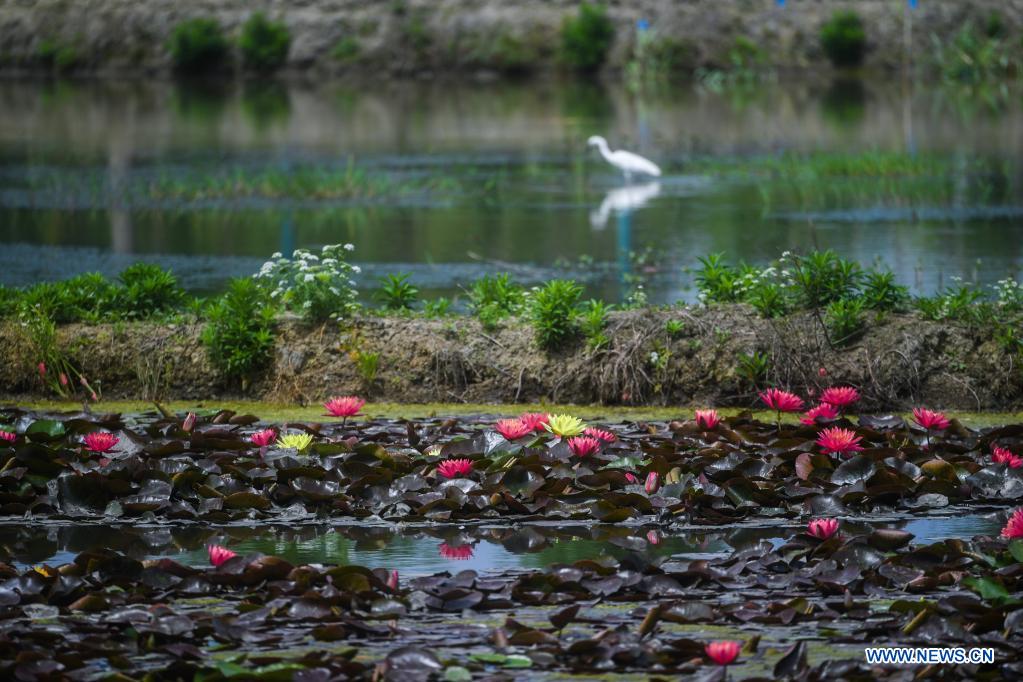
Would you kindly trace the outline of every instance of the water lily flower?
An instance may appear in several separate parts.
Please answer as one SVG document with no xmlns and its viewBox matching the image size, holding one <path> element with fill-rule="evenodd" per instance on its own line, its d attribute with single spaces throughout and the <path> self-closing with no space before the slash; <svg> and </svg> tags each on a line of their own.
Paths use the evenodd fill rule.
<svg viewBox="0 0 1023 682">
<path fill-rule="evenodd" d="M 393 592 L 397 591 L 399 587 L 399 573 L 397 569 L 393 569 L 389 576 L 386 584 L 389 589 Z"/>
<path fill-rule="evenodd" d="M 837 531 L 839 527 L 839 522 L 834 519 L 813 519 L 808 523 L 807 532 L 812 536 L 822 540 L 826 540 L 834 535 Z"/>
<path fill-rule="evenodd" d="M 992 448 L 992 459 L 994 463 L 1006 464 L 1010 468 L 1014 469 L 1023 466 L 1023 458 L 1016 456 L 1010 450 L 994 445 Z"/>
<path fill-rule="evenodd" d="M 0 430 L 0 440 L 10 442 L 14 442 L 17 437 L 17 433 L 9 432 L 4 430 Z"/>
<path fill-rule="evenodd" d="M 528 426 L 531 430 L 539 432 L 544 430 L 545 426 L 548 422 L 550 417 L 549 413 L 524 413 L 519 418 L 524 424 Z"/>
<path fill-rule="evenodd" d="M 521 419 L 506 419 L 498 421 L 495 425 L 495 429 L 508 441 L 513 441 L 523 437 L 533 432 L 532 428 L 524 423 Z"/>
<path fill-rule="evenodd" d="M 838 454 L 846 456 L 854 452 L 864 450 L 859 444 L 863 437 L 856 436 L 855 432 L 851 430 L 838 427 L 831 427 L 821 431 L 816 442 L 826 454 Z"/>
<path fill-rule="evenodd" d="M 342 417 L 344 425 L 349 417 L 356 416 L 365 404 L 366 401 L 356 396 L 343 396 L 341 397 L 334 397 L 325 402 L 324 406 L 327 410 L 327 416 Z"/>
<path fill-rule="evenodd" d="M 660 489 L 660 477 L 658 473 L 654 471 L 648 472 L 645 482 L 644 489 L 647 494 L 654 494 Z"/>
<path fill-rule="evenodd" d="M 83 439 L 86 448 L 91 451 L 97 453 L 106 453 L 112 450 L 115 445 L 119 442 L 119 438 L 112 434 L 107 432 L 94 432 L 85 435 Z"/>
<path fill-rule="evenodd" d="M 700 428 L 708 431 L 716 428 L 721 420 L 716 410 L 712 409 L 708 409 L 704 410 L 695 410 L 695 421 Z"/>
<path fill-rule="evenodd" d="M 237 553 L 219 545 L 209 545 L 207 549 L 210 561 L 214 567 L 218 567 L 233 558 L 237 556 Z"/>
<path fill-rule="evenodd" d="M 846 386 L 844 387 L 832 387 L 825 390 L 821 396 L 821 402 L 832 405 L 837 408 L 842 409 L 856 402 L 860 399 L 860 394 L 855 388 Z"/>
<path fill-rule="evenodd" d="M 803 409 L 803 400 L 792 393 L 775 388 L 771 388 L 760 393 L 759 398 L 763 402 L 771 409 L 777 412 L 796 412 Z"/>
<path fill-rule="evenodd" d="M 268 428 L 255 433 L 250 436 L 250 441 L 258 447 L 267 447 L 273 443 L 277 436 L 276 431 L 272 428 Z"/>
<path fill-rule="evenodd" d="M 800 419 L 801 423 L 808 425 L 814 425 L 820 420 L 828 421 L 838 418 L 838 408 L 832 404 L 823 402 L 807 411 L 804 416 Z"/>
<path fill-rule="evenodd" d="M 1016 539 L 1023 538 L 1023 507 L 1015 510 L 1013 514 L 1009 518 L 1005 526 L 1001 532 L 1001 536 L 1008 539 Z"/>
<path fill-rule="evenodd" d="M 630 484 L 638 484 L 638 479 L 635 475 L 630 472 L 626 472 L 625 475 L 626 481 Z"/>
<path fill-rule="evenodd" d="M 37 367 L 40 378 L 44 379 L 47 371 L 46 364 L 43 362 L 39 362 Z"/>
<path fill-rule="evenodd" d="M 592 437 L 607 443 L 613 442 L 617 440 L 616 435 L 610 431 L 594 427 L 588 427 L 583 431 L 583 435 Z"/>
<path fill-rule="evenodd" d="M 306 433 L 293 433 L 289 434 L 281 435 L 277 442 L 277 446 L 283 449 L 294 449 L 298 451 L 302 451 L 309 447 L 313 440 L 313 436 Z"/>
<path fill-rule="evenodd" d="M 579 457 L 585 457 L 595 453 L 600 449 L 601 441 L 594 437 L 588 436 L 580 436 L 567 439 L 567 443 L 573 454 Z"/>
<path fill-rule="evenodd" d="M 649 544 L 654 545 L 658 545 L 661 540 L 660 535 L 657 530 L 649 530 L 646 535 L 646 539 Z"/>
<path fill-rule="evenodd" d="M 192 431 L 197 420 L 197 415 L 193 412 L 188 412 L 183 422 L 182 427 L 183 431 L 189 433 Z"/>
<path fill-rule="evenodd" d="M 928 431 L 935 430 L 946 430 L 951 423 L 943 413 L 923 408 L 914 408 L 913 413 L 913 420 L 921 427 Z"/>
<path fill-rule="evenodd" d="M 462 459 L 451 459 L 440 463 L 437 467 L 437 473 L 446 478 L 450 479 L 459 476 L 468 476 L 472 471 L 472 461 L 463 457 Z"/>
<path fill-rule="evenodd" d="M 445 542 L 440 545 L 439 552 L 442 557 L 455 560 L 469 560 L 474 554 L 473 546 L 468 544 L 455 546 L 450 545 Z"/>
<path fill-rule="evenodd" d="M 550 415 L 548 421 L 543 427 L 548 431 L 559 437 L 563 438 L 577 436 L 584 432 L 585 426 L 584 422 L 578 418 L 573 416 L 562 414 L 557 415 Z"/>
<path fill-rule="evenodd" d="M 715 663 L 722 666 L 726 666 L 735 661 L 739 654 L 740 650 L 740 643 L 733 641 L 716 641 L 706 645 L 705 650 L 707 656 Z"/>
<path fill-rule="evenodd" d="M 439 457 L 443 449 L 443 446 L 439 444 L 433 444 L 426 448 L 426 450 L 422 453 L 427 457 Z"/>
</svg>

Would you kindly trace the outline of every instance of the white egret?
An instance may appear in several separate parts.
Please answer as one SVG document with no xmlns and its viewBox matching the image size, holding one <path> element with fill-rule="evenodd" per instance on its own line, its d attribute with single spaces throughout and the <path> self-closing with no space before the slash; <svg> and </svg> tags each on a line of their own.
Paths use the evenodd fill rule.
<svg viewBox="0 0 1023 682">
<path fill-rule="evenodd" d="M 631 152 L 623 150 L 610 151 L 606 140 L 600 136 L 591 136 L 587 142 L 588 146 L 596 146 L 605 160 L 610 164 L 624 172 L 627 181 L 633 173 L 643 174 L 657 177 L 661 176 L 661 170 L 657 165 L 645 158 Z"/>
</svg>

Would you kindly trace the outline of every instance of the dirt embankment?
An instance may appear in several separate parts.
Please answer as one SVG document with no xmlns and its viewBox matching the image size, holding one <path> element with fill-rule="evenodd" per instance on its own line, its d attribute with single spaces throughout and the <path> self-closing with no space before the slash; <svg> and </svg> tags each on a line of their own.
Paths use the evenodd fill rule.
<svg viewBox="0 0 1023 682">
<path fill-rule="evenodd" d="M 215 18 L 231 38 L 238 38 L 242 25 L 254 11 L 262 11 L 287 25 L 292 40 L 286 66 L 292 70 L 362 74 L 376 78 L 382 73 L 435 75 L 461 71 L 551 71 L 560 68 L 557 51 L 563 19 L 577 12 L 578 0 L 159 0 L 0 0 L 0 68 L 11 70 L 50 68 L 46 56 L 56 50 L 81 71 L 112 71 L 142 73 L 168 70 L 171 62 L 167 44 L 174 27 L 189 18 Z M 737 40 L 757 47 L 767 65 L 783 68 L 828 67 L 819 41 L 820 27 L 837 10 L 853 9 L 863 17 L 867 29 L 867 65 L 896 68 L 905 63 L 905 0 L 790 0 L 783 8 L 774 0 L 623 0 L 605 3 L 616 30 L 606 65 L 611 72 L 623 68 L 634 54 L 638 21 L 647 20 L 656 37 L 670 40 L 684 68 L 728 66 Z M 1010 35 L 1023 24 L 1023 0 L 925 0 L 911 13 L 912 61 L 926 60 L 934 36 L 945 42 L 969 20 L 980 27 L 996 10 Z"/>
<path fill-rule="evenodd" d="M 954 325 L 925 321 L 914 315 L 890 315 L 871 323 L 864 336 L 843 348 L 832 348 L 816 319 L 810 313 L 773 321 L 758 318 L 749 307 L 739 306 L 618 312 L 610 315 L 605 348 L 590 351 L 583 340 L 553 354 L 538 350 L 529 326 L 516 320 L 486 332 L 475 319 L 361 318 L 345 326 L 308 327 L 292 320 L 279 323 L 273 360 L 246 388 L 218 373 L 208 360 L 199 338 L 201 326 L 156 324 L 68 325 L 59 330 L 59 346 L 92 381 L 100 381 L 105 397 L 133 399 L 206 399 L 241 397 L 301 403 L 318 401 L 332 394 L 357 392 L 376 400 L 403 402 L 540 402 L 642 405 L 751 405 L 756 389 L 742 358 L 756 352 L 767 358 L 766 372 L 755 384 L 788 386 L 812 397 L 823 386 L 846 383 L 861 387 L 868 409 L 903 408 L 918 404 L 959 410 L 1014 410 L 1023 405 L 1023 371 L 992 337 Z M 7 361 L 0 366 L 0 393 L 12 399 L 47 397 L 36 375 L 37 356 L 22 327 L 8 323 L 0 328 L 0 350 Z M 379 355 L 375 377 L 361 374 L 351 352 Z M 665 326 L 670 319 L 683 322 L 681 330 L 671 335 Z"/>
</svg>

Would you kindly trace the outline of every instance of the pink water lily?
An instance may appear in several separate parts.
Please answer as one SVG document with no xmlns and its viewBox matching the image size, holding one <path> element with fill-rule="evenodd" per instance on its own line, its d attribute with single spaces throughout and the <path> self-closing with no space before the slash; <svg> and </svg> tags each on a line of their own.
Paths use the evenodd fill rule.
<svg viewBox="0 0 1023 682">
<path fill-rule="evenodd" d="M 119 442 L 119 438 L 112 434 L 107 432 L 94 432 L 85 435 L 83 439 L 86 448 L 91 451 L 97 453 L 106 453 L 112 450 Z"/>
<path fill-rule="evenodd" d="M 437 473 L 444 477 L 449 479 L 461 476 L 468 476 L 472 471 L 473 465 L 470 459 L 463 458 L 459 459 L 451 459 L 440 463 L 437 467 Z"/>
<path fill-rule="evenodd" d="M 825 454 L 838 454 L 847 456 L 854 452 L 864 450 L 859 444 L 863 437 L 856 436 L 855 432 L 838 427 L 831 427 L 821 431 L 816 442 L 821 448 Z"/>
<path fill-rule="evenodd" d="M 801 423 L 808 425 L 813 425 L 817 424 L 819 420 L 828 421 L 838 418 L 838 408 L 831 404 L 827 403 L 822 403 L 807 411 L 804 416 L 800 419 Z"/>
<path fill-rule="evenodd" d="M 323 404 L 327 411 L 327 416 L 341 417 L 345 420 L 350 417 L 358 415 L 366 401 L 356 396 L 332 397 Z"/>
<path fill-rule="evenodd" d="M 498 421 L 495 425 L 495 429 L 508 441 L 513 441 L 528 435 L 533 432 L 532 428 L 524 423 L 521 419 L 506 419 Z"/>
<path fill-rule="evenodd" d="M 607 443 L 613 442 L 617 440 L 615 434 L 607 430 L 594 427 L 588 427 L 583 431 L 583 435 L 592 437 Z"/>
<path fill-rule="evenodd" d="M 272 428 L 268 428 L 255 433 L 250 436 L 250 441 L 259 448 L 267 447 L 274 443 L 277 437 L 277 432 Z"/>
<path fill-rule="evenodd" d="M 772 388 L 759 393 L 760 400 L 771 409 L 777 412 L 796 412 L 803 409 L 803 400 L 794 394 L 777 388 Z"/>
<path fill-rule="evenodd" d="M 0 430 L 0 440 L 10 442 L 14 442 L 17 437 L 16 433 Z"/>
<path fill-rule="evenodd" d="M 193 412 L 188 412 L 182 424 L 182 430 L 189 434 L 193 430 L 197 420 L 197 415 Z"/>
<path fill-rule="evenodd" d="M 714 430 L 719 424 L 721 420 L 716 410 L 712 409 L 699 409 L 695 411 L 695 420 L 699 428 L 707 431 Z"/>
<path fill-rule="evenodd" d="M 210 561 L 214 567 L 218 567 L 233 558 L 237 556 L 237 553 L 219 545 L 209 545 L 207 549 Z"/>
<path fill-rule="evenodd" d="M 644 485 L 644 489 L 647 494 L 654 494 L 660 489 L 660 477 L 658 473 L 654 471 L 650 471 L 647 476 Z"/>
<path fill-rule="evenodd" d="M 386 585 L 387 585 L 388 589 L 394 592 L 398 591 L 399 585 L 399 573 L 397 569 L 393 569 L 389 575 Z"/>
<path fill-rule="evenodd" d="M 717 664 L 725 667 L 735 661 L 739 654 L 740 650 L 740 643 L 733 641 L 716 641 L 706 645 L 705 650 L 707 657 Z"/>
<path fill-rule="evenodd" d="M 820 399 L 822 403 L 830 404 L 840 409 L 844 408 L 856 402 L 860 399 L 860 394 L 855 388 L 846 386 L 847 387 L 832 387 L 825 390 L 822 394 Z"/>
<path fill-rule="evenodd" d="M 519 419 L 533 431 L 539 432 L 545 430 L 543 426 L 549 422 L 549 413 L 523 413 Z"/>
<path fill-rule="evenodd" d="M 825 540 L 833 536 L 837 531 L 839 527 L 839 522 L 834 519 L 814 519 L 809 522 L 807 528 L 808 534 L 821 540 Z"/>
<path fill-rule="evenodd" d="M 1015 455 L 1009 450 L 995 445 L 992 449 L 992 461 L 995 463 L 1005 464 L 1008 468 L 1015 469 L 1023 466 L 1023 458 Z"/>
<path fill-rule="evenodd" d="M 593 454 L 597 452 L 601 445 L 601 441 L 591 436 L 579 436 L 570 438 L 566 441 L 571 452 L 578 457 L 585 457 Z"/>
<path fill-rule="evenodd" d="M 913 420 L 921 427 L 928 431 L 935 430 L 946 430 L 951 423 L 943 413 L 923 408 L 914 408 L 913 413 Z"/>
<path fill-rule="evenodd" d="M 1018 539 L 1023 538 L 1023 507 L 1015 510 L 1013 514 L 1009 518 L 1005 526 L 1001 532 L 1001 536 L 1008 539 Z"/>
<path fill-rule="evenodd" d="M 445 542 L 440 545 L 439 552 L 442 557 L 455 560 L 469 560 L 474 554 L 473 546 L 468 544 L 454 546 L 450 545 Z"/>
</svg>

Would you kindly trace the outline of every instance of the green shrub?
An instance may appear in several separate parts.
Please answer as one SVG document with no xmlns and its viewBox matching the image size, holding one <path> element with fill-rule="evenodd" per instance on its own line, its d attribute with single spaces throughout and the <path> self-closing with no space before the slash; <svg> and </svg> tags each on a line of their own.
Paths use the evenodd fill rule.
<svg viewBox="0 0 1023 682">
<path fill-rule="evenodd" d="M 904 309 L 909 299 L 908 287 L 896 284 L 894 273 L 889 272 L 868 272 L 865 277 L 863 285 L 863 296 L 865 308 L 880 311 L 894 311 Z"/>
<path fill-rule="evenodd" d="M 530 304 L 530 315 L 537 341 L 541 348 L 548 350 L 560 348 L 576 334 L 578 330 L 575 322 L 576 308 L 582 293 L 582 287 L 572 280 L 551 280 L 533 294 Z"/>
<path fill-rule="evenodd" d="M 579 71 L 595 71 L 603 65 L 614 36 L 614 26 L 607 14 L 606 8 L 601 5 L 592 5 L 584 1 L 579 7 L 578 16 L 565 18 L 561 32 L 561 55 L 564 62 Z"/>
<path fill-rule="evenodd" d="M 272 71 L 282 66 L 287 59 L 291 41 L 289 32 L 284 23 L 271 21 L 261 12 L 256 12 L 243 24 L 239 45 L 245 66 L 252 69 L 264 71 Z"/>
<path fill-rule="evenodd" d="M 823 307 L 832 302 L 855 296 L 863 278 L 862 270 L 857 262 L 843 259 L 829 249 L 825 251 L 815 251 L 804 257 L 794 256 L 791 269 L 796 290 L 802 304 L 809 308 Z"/>
<path fill-rule="evenodd" d="M 76 67 L 80 61 L 77 50 L 72 46 L 63 44 L 53 40 L 41 40 L 36 50 L 36 57 L 41 65 L 59 72 L 69 71 Z"/>
<path fill-rule="evenodd" d="M 452 304 L 451 300 L 445 297 L 440 297 L 436 299 L 425 301 L 423 311 L 425 316 L 429 318 L 436 318 L 445 317 L 452 314 L 451 308 Z"/>
<path fill-rule="evenodd" d="M 27 289 L 19 296 L 17 305 L 19 313 L 23 319 L 42 316 L 58 324 L 80 321 L 101 321 L 106 317 L 119 311 L 117 288 L 99 273 L 87 273 L 59 282 L 46 282 L 35 285 Z"/>
<path fill-rule="evenodd" d="M 685 328 L 685 322 L 682 320 L 667 320 L 665 323 L 665 333 L 670 337 L 676 337 L 681 335 Z"/>
<path fill-rule="evenodd" d="M 861 64 L 865 55 L 866 47 L 866 36 L 863 21 L 855 11 L 841 11 L 835 13 L 830 19 L 822 25 L 820 33 L 821 45 L 832 64 L 837 67 L 853 67 Z"/>
<path fill-rule="evenodd" d="M 265 291 L 251 278 L 240 278 L 232 280 L 225 294 L 211 303 L 206 310 L 208 322 L 202 333 L 202 340 L 212 363 L 227 376 L 241 381 L 244 388 L 253 374 L 267 364 L 274 346 L 273 329 L 274 311 Z"/>
<path fill-rule="evenodd" d="M 768 372 L 770 368 L 770 360 L 767 354 L 759 352 L 755 352 L 740 355 L 738 366 L 736 370 L 737 375 L 753 387 L 759 386 L 767 377 Z"/>
<path fill-rule="evenodd" d="M 587 340 L 588 347 L 592 350 L 596 350 L 607 344 L 609 340 L 604 333 L 608 313 L 613 307 L 599 300 L 591 299 L 583 307 L 580 324 L 583 333 Z"/>
<path fill-rule="evenodd" d="M 229 44 L 218 22 L 211 18 L 195 18 L 180 23 L 173 29 L 168 45 L 175 68 L 181 73 L 196 73 L 221 67 L 228 56 Z"/>
<path fill-rule="evenodd" d="M 964 83 L 975 84 L 998 80 L 1020 72 L 1023 68 L 1020 56 L 1020 50 L 1012 48 L 1007 41 L 995 36 L 988 35 L 977 29 L 968 21 L 950 41 L 945 37 L 932 36 L 933 48 L 933 61 L 943 80 L 953 83 Z"/>
<path fill-rule="evenodd" d="M 358 39 L 352 36 L 347 36 L 340 39 L 334 46 L 331 52 L 332 57 L 339 62 L 349 62 L 354 60 L 359 56 L 361 49 Z"/>
<path fill-rule="evenodd" d="M 176 277 L 171 272 L 156 265 L 144 263 L 136 263 L 125 269 L 119 276 L 122 287 L 118 292 L 119 306 L 123 315 L 136 318 L 142 318 L 176 309 L 184 302 L 185 294 L 178 284 Z"/>
<path fill-rule="evenodd" d="M 467 292 L 470 300 L 470 308 L 486 329 L 492 329 L 502 320 L 521 311 L 525 301 L 525 293 L 522 287 L 514 283 L 508 274 L 503 273 L 492 275 L 486 275 L 474 281 Z"/>
<path fill-rule="evenodd" d="M 357 310 L 357 291 L 354 278 L 362 270 L 348 262 L 348 254 L 354 250 L 353 244 L 336 244 L 322 246 L 319 256 L 305 249 L 296 249 L 289 259 L 278 253 L 274 253 L 269 261 L 265 262 L 255 277 L 270 293 L 271 297 L 286 309 L 302 316 L 306 321 L 316 323 L 348 317 Z"/>
<path fill-rule="evenodd" d="M 963 283 L 954 278 L 954 284 L 933 297 L 922 297 L 915 300 L 916 307 L 925 318 L 937 321 L 949 319 L 967 322 L 975 321 L 984 311 L 983 307 L 976 306 L 984 294 L 971 285 Z"/>
<path fill-rule="evenodd" d="M 381 279 L 381 286 L 376 295 L 386 310 L 411 310 L 417 301 L 419 289 L 407 280 L 411 276 L 407 273 L 396 274 L 391 274 Z"/>
<path fill-rule="evenodd" d="M 699 293 L 700 300 L 706 303 L 732 303 L 740 300 L 740 293 L 738 285 L 739 276 L 735 269 L 724 262 L 724 253 L 714 253 L 698 259 L 702 266 L 696 273 L 696 282 Z"/>
<path fill-rule="evenodd" d="M 862 332 L 864 325 L 863 311 L 864 307 L 862 299 L 857 298 L 853 299 L 843 299 L 830 303 L 825 310 L 825 324 L 832 342 L 836 345 L 843 345 L 853 340 Z"/>
</svg>

